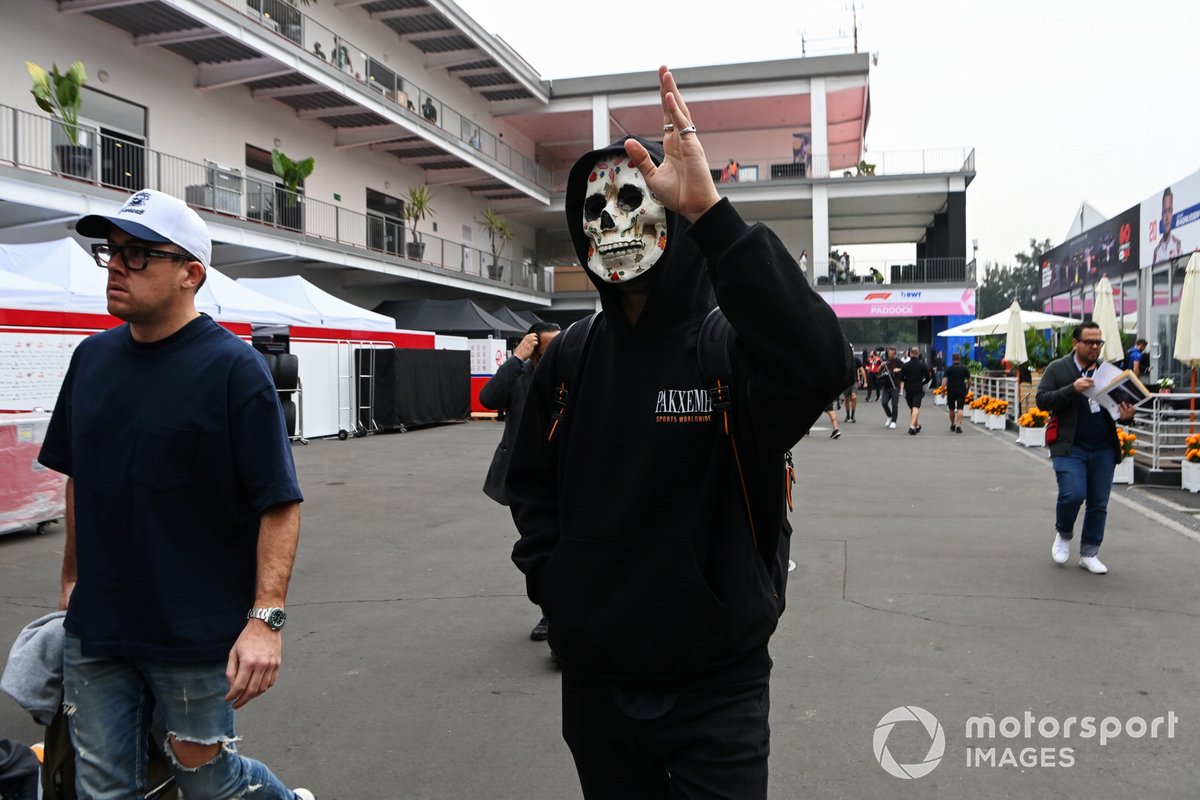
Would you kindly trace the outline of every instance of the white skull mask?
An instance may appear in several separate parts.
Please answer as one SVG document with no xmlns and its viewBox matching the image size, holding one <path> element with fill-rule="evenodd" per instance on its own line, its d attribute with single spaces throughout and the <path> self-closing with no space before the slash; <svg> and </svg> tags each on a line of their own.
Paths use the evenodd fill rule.
<svg viewBox="0 0 1200 800">
<path fill-rule="evenodd" d="M 607 282 L 618 282 L 636 277 L 652 267 L 665 249 L 667 232 L 666 209 L 651 193 L 642 175 L 625 156 L 621 156 L 615 160 L 605 159 L 595 165 L 588 178 L 589 184 L 583 205 L 583 228 L 590 241 L 587 267 Z"/>
</svg>

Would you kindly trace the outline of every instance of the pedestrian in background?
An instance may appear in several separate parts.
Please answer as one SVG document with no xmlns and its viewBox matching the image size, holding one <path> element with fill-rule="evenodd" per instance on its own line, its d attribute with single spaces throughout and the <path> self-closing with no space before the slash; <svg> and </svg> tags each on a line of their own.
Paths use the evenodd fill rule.
<svg viewBox="0 0 1200 800">
<path fill-rule="evenodd" d="M 889 347 L 886 352 L 886 356 L 878 374 L 879 395 L 881 400 L 881 405 L 886 417 L 885 426 L 894 430 L 897 426 L 898 407 L 902 377 L 903 363 L 897 356 L 897 348 Z"/>
<path fill-rule="evenodd" d="M 481 406 L 493 410 L 507 410 L 505 426 L 501 440 L 497 446 L 483 486 L 484 493 L 501 505 L 508 506 L 505 484 L 510 459 L 529 386 L 534 370 L 551 341 L 558 335 L 560 328 L 557 324 L 540 322 L 532 325 L 508 358 L 480 390 L 479 398 Z M 530 640 L 545 641 L 548 637 L 548 623 L 543 615 L 530 632 Z"/>
</svg>

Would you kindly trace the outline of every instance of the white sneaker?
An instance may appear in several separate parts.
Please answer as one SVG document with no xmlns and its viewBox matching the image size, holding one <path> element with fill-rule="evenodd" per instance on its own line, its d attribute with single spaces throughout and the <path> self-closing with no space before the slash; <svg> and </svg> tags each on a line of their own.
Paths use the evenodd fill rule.
<svg viewBox="0 0 1200 800">
<path fill-rule="evenodd" d="M 896 429 L 897 425 L 895 421 L 889 421 L 888 426 L 889 429 Z"/>
<path fill-rule="evenodd" d="M 1079 566 L 1093 574 L 1106 574 L 1108 570 L 1107 566 L 1096 556 L 1082 556 L 1079 560 Z"/>
<path fill-rule="evenodd" d="M 298 788 L 293 791 L 298 800 L 316 800 L 315 795 L 309 790 L 302 788 Z"/>
<path fill-rule="evenodd" d="M 1070 549 L 1070 541 L 1062 538 L 1061 534 L 1057 533 L 1054 540 L 1051 553 L 1053 561 L 1060 566 L 1065 564 L 1068 561 Z"/>
</svg>

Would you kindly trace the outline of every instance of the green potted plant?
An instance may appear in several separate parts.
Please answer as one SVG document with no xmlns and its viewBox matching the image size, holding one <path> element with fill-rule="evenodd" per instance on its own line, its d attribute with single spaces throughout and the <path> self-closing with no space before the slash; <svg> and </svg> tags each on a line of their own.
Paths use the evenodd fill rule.
<svg viewBox="0 0 1200 800">
<path fill-rule="evenodd" d="M 83 62 L 75 61 L 65 73 L 60 73 L 56 64 L 52 65 L 52 71 L 48 72 L 38 65 L 27 61 L 26 66 L 33 82 L 31 92 L 39 109 L 57 118 L 69 144 L 55 146 L 59 170 L 74 177 L 91 178 L 94 155 L 92 149 L 88 146 L 87 131 L 79 127 L 78 116 L 82 101 L 82 88 L 86 82 L 86 71 Z"/>
<path fill-rule="evenodd" d="M 484 217 L 481 221 L 489 238 L 492 257 L 492 261 L 488 268 L 488 275 L 490 279 L 501 280 L 503 273 L 503 266 L 500 262 L 500 256 L 506 244 L 514 238 L 515 234 L 507 220 L 496 212 L 494 208 L 489 206 L 483 212 Z"/>
<path fill-rule="evenodd" d="M 283 181 L 286 191 L 276 190 L 276 195 L 283 195 L 283 203 L 276 203 L 279 211 L 279 225 L 298 231 L 303 227 L 302 208 L 298 201 L 298 190 L 301 182 L 311 175 L 315 166 L 315 160 L 312 156 L 299 161 L 293 160 L 276 148 L 272 150 L 272 167 L 275 174 Z"/>
<path fill-rule="evenodd" d="M 421 221 L 436 214 L 431 205 L 431 193 L 427 185 L 410 186 L 403 212 L 404 219 L 411 224 L 411 229 L 413 240 L 406 244 L 406 255 L 411 259 L 419 261 L 423 259 L 425 245 L 418 231 L 418 226 Z"/>
</svg>

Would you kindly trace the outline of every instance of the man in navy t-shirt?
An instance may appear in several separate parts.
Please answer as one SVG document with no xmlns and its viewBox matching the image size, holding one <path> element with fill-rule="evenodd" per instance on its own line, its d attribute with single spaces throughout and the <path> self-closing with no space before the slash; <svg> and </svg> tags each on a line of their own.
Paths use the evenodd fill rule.
<svg viewBox="0 0 1200 800">
<path fill-rule="evenodd" d="M 134 194 L 115 216 L 85 215 L 76 226 L 82 235 L 106 240 L 91 247 L 98 265 L 107 271 L 108 312 L 127 323 L 81 341 L 73 356 L 38 460 L 67 476 L 67 512 L 60 606 L 65 608 L 64 701 L 76 754 L 76 779 L 79 796 L 142 796 L 145 776 L 137 774 L 147 738 L 144 698 L 153 698 L 165 722 L 178 785 L 188 798 L 242 796 L 258 787 L 255 796 L 280 800 L 312 800 L 311 791 L 287 789 L 265 765 L 237 754 L 233 712 L 274 685 L 279 673 L 285 600 L 299 534 L 300 494 L 278 397 L 264 361 L 252 348 L 195 309 L 194 295 L 204 281 L 212 249 L 208 230 L 198 215 L 178 199 L 148 189 Z"/>
</svg>

